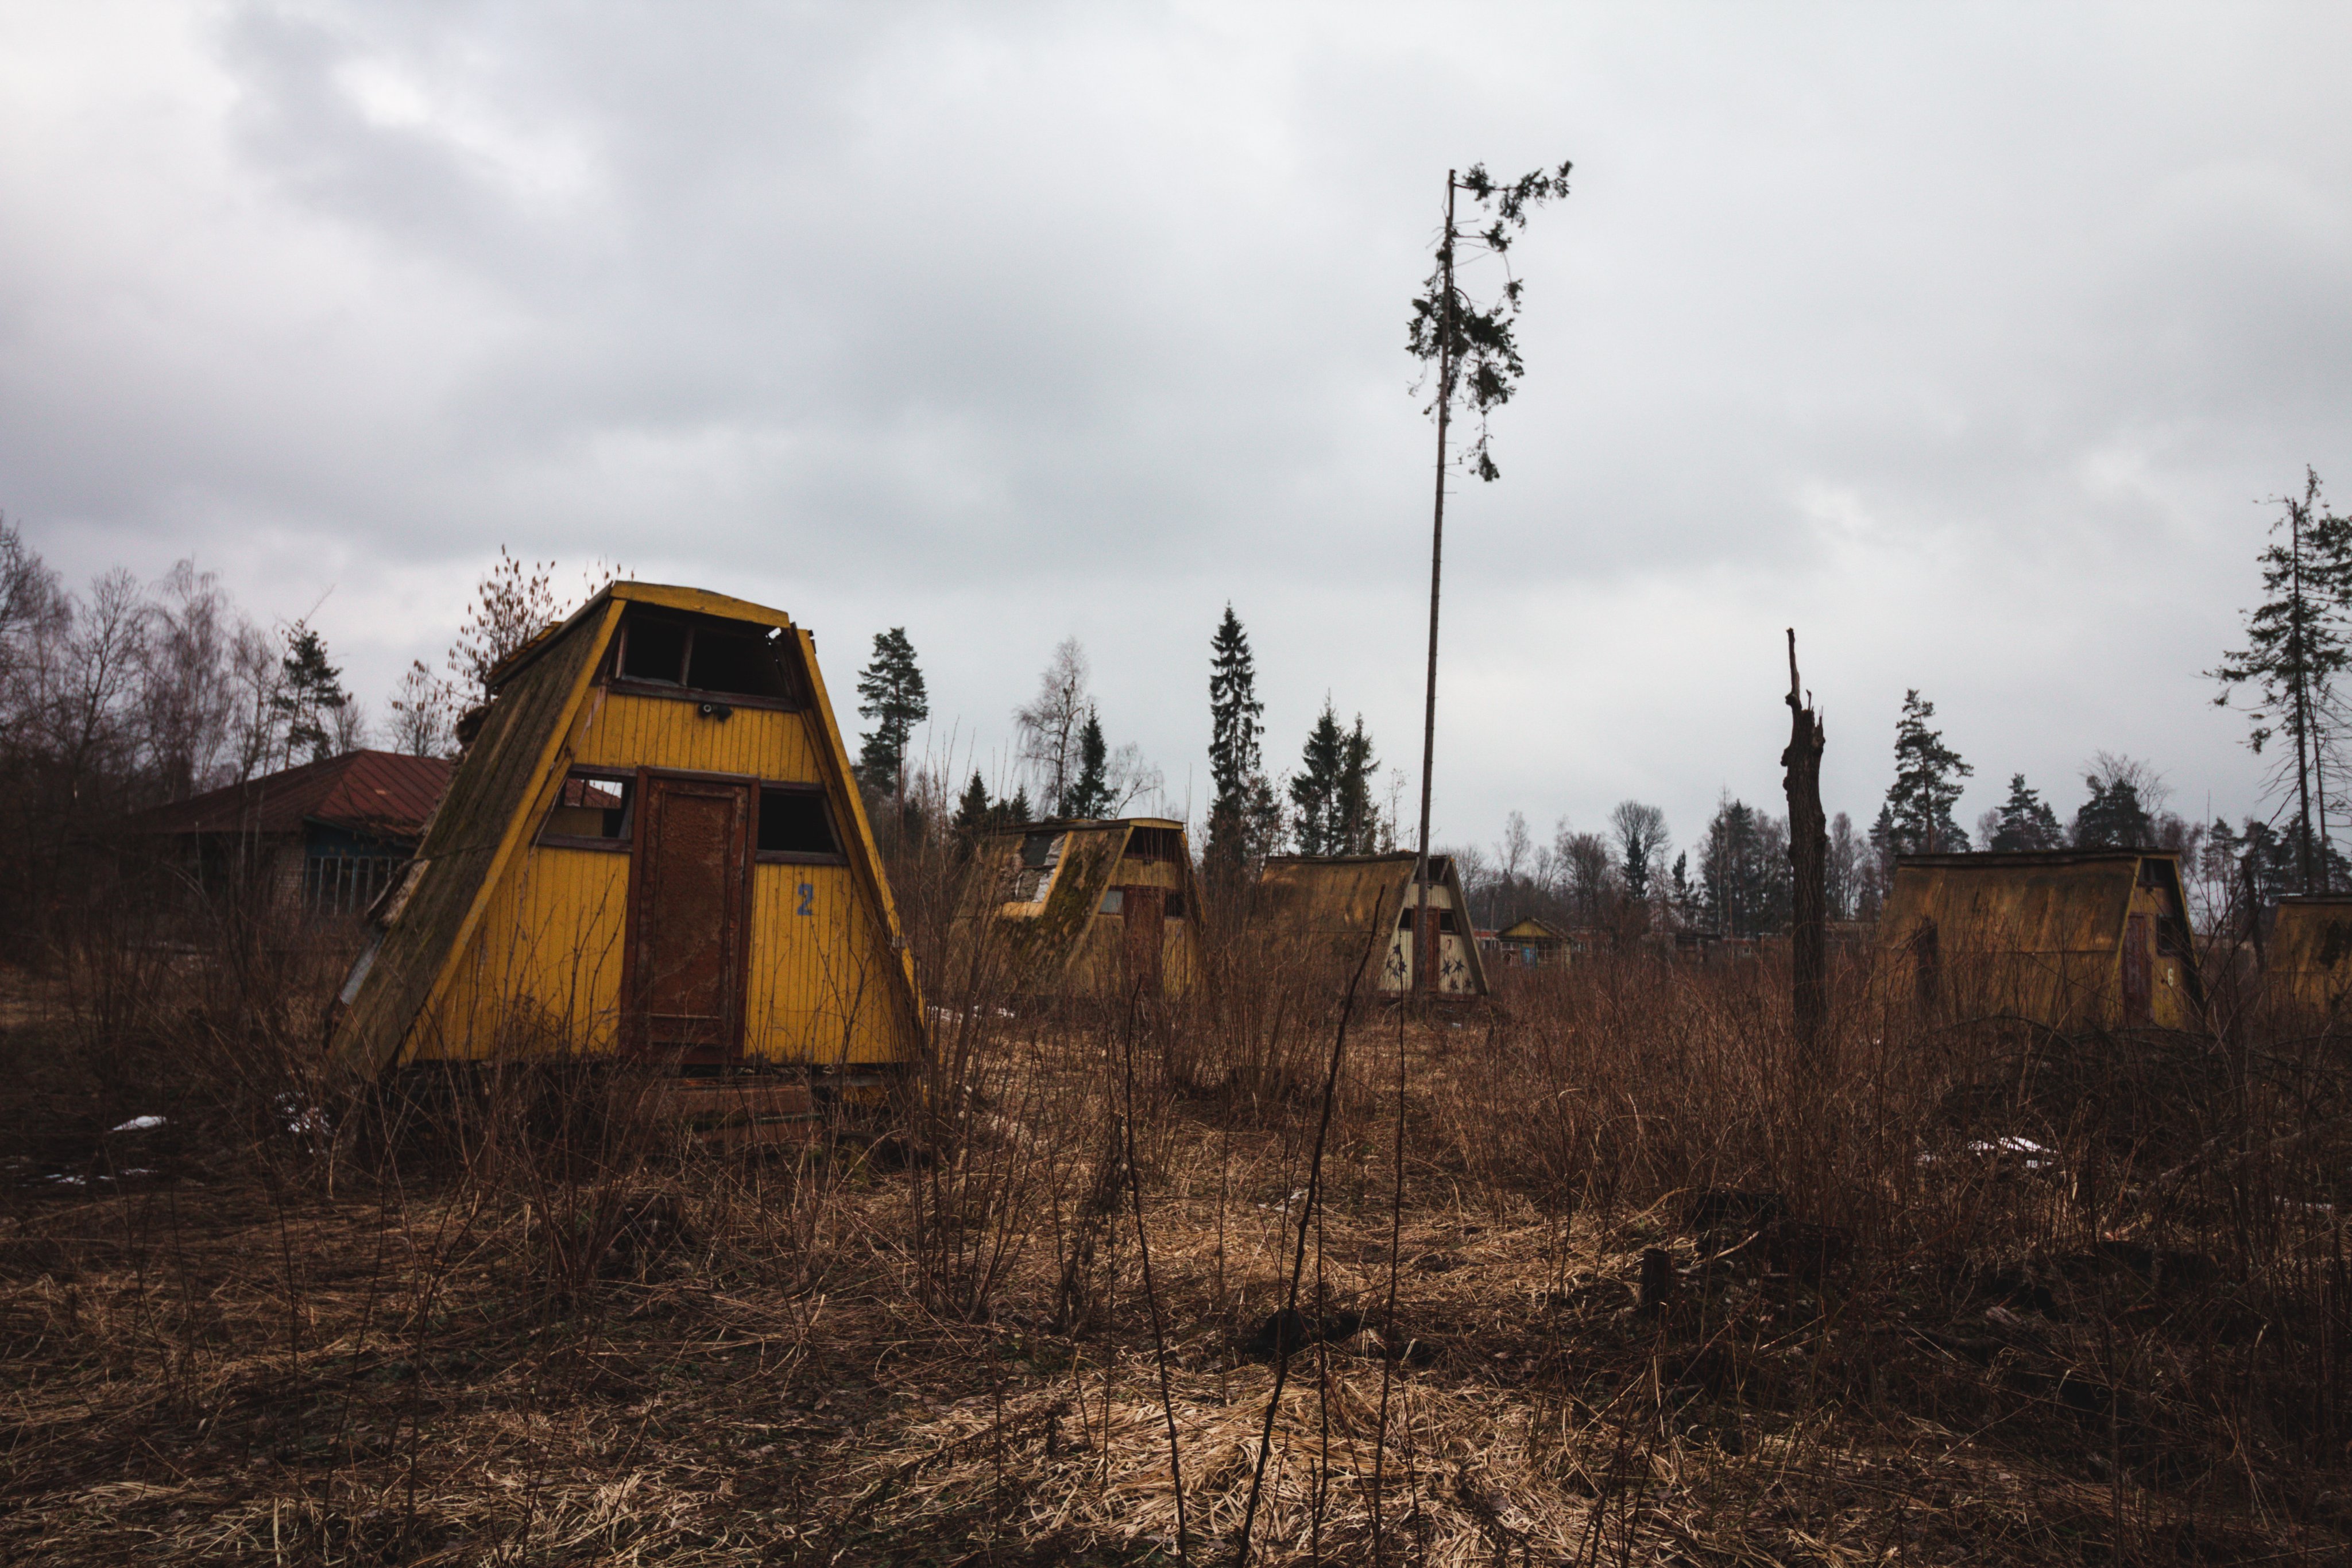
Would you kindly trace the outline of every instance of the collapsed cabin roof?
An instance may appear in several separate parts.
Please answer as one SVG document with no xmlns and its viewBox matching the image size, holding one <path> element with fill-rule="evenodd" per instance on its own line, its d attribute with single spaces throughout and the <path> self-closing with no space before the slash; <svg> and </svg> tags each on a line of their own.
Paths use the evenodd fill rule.
<svg viewBox="0 0 2352 1568">
<path fill-rule="evenodd" d="M 1921 919 L 1935 921 L 1947 946 L 1957 940 L 2017 952 L 2107 952 L 2121 943 L 2134 887 L 2147 879 L 2169 894 L 2175 919 L 2186 914 L 2176 851 L 2135 849 L 2079 850 L 1916 854 L 1898 857 L 1897 875 L 1879 924 L 1886 940 L 1903 942 Z"/>
<path fill-rule="evenodd" d="M 453 773 L 455 763 L 444 758 L 361 749 L 273 773 L 142 812 L 131 820 L 133 830 L 154 834 L 296 833 L 313 822 L 374 837 L 412 840 L 421 835 Z"/>
</svg>

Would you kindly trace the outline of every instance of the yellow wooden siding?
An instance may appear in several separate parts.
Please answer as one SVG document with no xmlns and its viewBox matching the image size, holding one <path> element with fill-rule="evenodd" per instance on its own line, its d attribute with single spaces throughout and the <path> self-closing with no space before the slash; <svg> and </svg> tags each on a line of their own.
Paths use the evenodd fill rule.
<svg viewBox="0 0 2352 1568">
<path fill-rule="evenodd" d="M 898 961 L 847 866 L 761 863 L 753 869 L 752 970 L 747 1006 L 746 1054 L 780 1061 L 824 1065 L 893 1061 L 911 1054 L 892 988 L 891 969 Z"/>
<path fill-rule="evenodd" d="M 467 946 L 443 1004 L 413 1038 L 410 1060 L 479 1058 L 565 1041 L 564 1049 L 599 1055 L 614 1051 L 619 1030 L 631 854 L 531 846 L 517 857 Z M 901 963 L 850 866 L 759 863 L 754 869 L 744 1041 L 746 1057 L 782 1063 L 868 1064 L 911 1059 L 920 1048 L 890 971 Z M 693 703 L 597 690 L 588 695 L 558 768 L 531 810 L 534 838 L 563 768 L 574 766 L 662 768 L 733 774 L 782 782 L 818 782 L 822 779 L 805 714 L 740 708 L 724 722 L 701 716 Z M 810 887 L 809 915 L 799 915 L 802 884 Z M 835 833 L 848 827 L 835 801 Z"/>
<path fill-rule="evenodd" d="M 517 857 L 479 922 L 440 1005 L 412 1036 L 410 1060 L 463 1060 L 552 1049 L 602 1055 L 614 1049 L 625 947 L 630 857 L 624 853 L 530 846 Z"/>
<path fill-rule="evenodd" d="M 630 768 L 645 767 L 752 776 L 777 782 L 818 782 L 822 779 L 806 714 L 738 706 L 728 719 L 704 716 L 694 702 L 614 693 L 601 687 L 590 693 L 572 731 L 571 764 Z"/>
</svg>

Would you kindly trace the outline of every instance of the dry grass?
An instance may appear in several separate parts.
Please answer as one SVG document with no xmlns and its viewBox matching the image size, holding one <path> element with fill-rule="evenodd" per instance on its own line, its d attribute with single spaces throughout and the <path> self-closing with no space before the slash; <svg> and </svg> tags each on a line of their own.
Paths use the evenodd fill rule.
<svg viewBox="0 0 2352 1568">
<path fill-rule="evenodd" d="M 1811 1074 L 1787 1052 L 1783 977 L 1601 964 L 1431 1021 L 1359 1010 L 1343 1037 L 1331 984 L 1215 953 L 1213 990 L 1170 1013 L 1083 1009 L 1004 1019 L 989 993 L 932 996 L 957 1025 L 932 1086 L 928 1161 L 843 1130 L 761 1160 L 718 1156 L 620 1116 L 576 1115 L 602 1087 L 499 1089 L 428 1131 L 341 1103 L 330 1131 L 288 1132 L 284 1096 L 312 1093 L 305 1009 L 247 997 L 319 996 L 335 956 L 282 944 L 270 960 L 178 959 L 168 987 L 79 970 L 18 977 L 0 1013 L 8 1095 L 0 1285 L 9 1428 L 0 1468 L 0 1555 L 10 1561 L 1145 1563 L 1179 1557 L 1171 1418 L 1191 1561 L 1231 1562 L 1247 1514 L 1257 1560 L 1418 1563 L 2030 1563 L 2342 1560 L 2350 1524 L 2341 1186 L 2349 1155 L 2342 1042 L 2249 1012 L 2208 1037 L 2057 1039 L 2009 1022 L 1916 1021 L 1875 1007 L 1866 972 L 1841 976 L 1835 1071 Z M 1277 1366 L 1253 1337 L 1291 1299 L 1320 1336 Z M 106 1131 L 143 1113 L 170 1118 L 152 1133 Z M 100 989 L 136 981 L 170 1009 Z"/>
</svg>

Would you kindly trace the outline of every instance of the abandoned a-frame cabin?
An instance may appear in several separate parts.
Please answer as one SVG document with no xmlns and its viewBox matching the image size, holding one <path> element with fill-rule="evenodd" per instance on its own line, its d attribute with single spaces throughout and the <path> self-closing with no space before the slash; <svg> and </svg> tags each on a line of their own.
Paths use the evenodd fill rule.
<svg viewBox="0 0 2352 1568">
<path fill-rule="evenodd" d="M 1468 921 L 1467 904 L 1452 856 L 1430 856 L 1431 951 L 1416 955 L 1415 854 L 1398 852 L 1359 856 L 1276 856 L 1265 861 L 1253 894 L 1248 928 L 1255 940 L 1343 981 L 1371 954 L 1363 972 L 1367 981 L 1381 994 L 1399 995 L 1416 991 L 1452 1000 L 1484 996 L 1489 990 L 1484 965 Z"/>
<path fill-rule="evenodd" d="M 2115 849 L 1902 856 L 1877 929 L 1889 972 L 1923 1004 L 1960 1012 L 2018 1015 L 2052 1027 L 2190 1027 L 2202 1017 L 2203 1000 L 2176 852 Z"/>
<path fill-rule="evenodd" d="M 330 1043 L 338 1064 L 366 1073 L 409 1063 L 544 1056 L 626 1056 L 693 1075 L 745 1068 L 815 1071 L 821 1083 L 871 1086 L 871 1068 L 911 1061 L 921 1051 L 921 1013 L 912 969 L 808 635 L 777 610 L 692 589 L 618 581 L 493 672 L 491 699 L 407 873 L 377 910 L 378 936 L 346 981 Z"/>
<path fill-rule="evenodd" d="M 2338 1013 L 2352 990 L 2352 894 L 2317 894 L 2283 897 L 2278 901 L 2263 950 L 2263 967 L 2271 997 L 2319 1016 Z"/>
<path fill-rule="evenodd" d="M 966 925 L 971 936 L 1000 943 L 1014 990 L 1028 996 L 1110 994 L 1179 995 L 1190 988 L 1199 974 L 1198 896 L 1183 824 L 1162 818 L 1049 821 L 993 833 L 976 845 Z"/>
</svg>

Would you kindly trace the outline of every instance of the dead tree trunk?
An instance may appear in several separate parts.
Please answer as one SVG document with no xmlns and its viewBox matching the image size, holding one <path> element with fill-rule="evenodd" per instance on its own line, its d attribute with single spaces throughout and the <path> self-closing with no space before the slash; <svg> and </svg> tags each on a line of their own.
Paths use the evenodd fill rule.
<svg viewBox="0 0 2352 1568">
<path fill-rule="evenodd" d="M 1820 794 L 1820 769 L 1825 737 L 1822 727 L 1800 684 L 1792 628 L 1788 632 L 1790 687 L 1787 699 L 1792 716 L 1791 740 L 1783 754 L 1793 886 L 1791 934 L 1794 1019 L 1801 1066 L 1809 1072 L 1821 1068 L 1827 1007 L 1826 822 Z"/>
</svg>

